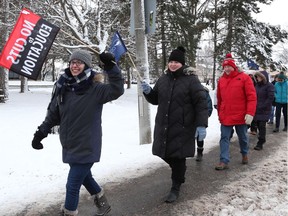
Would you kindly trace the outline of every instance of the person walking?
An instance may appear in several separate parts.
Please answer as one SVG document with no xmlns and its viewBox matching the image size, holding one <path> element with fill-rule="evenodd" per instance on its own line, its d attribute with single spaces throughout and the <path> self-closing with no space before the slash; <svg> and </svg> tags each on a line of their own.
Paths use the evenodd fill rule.
<svg viewBox="0 0 288 216">
<path fill-rule="evenodd" d="M 283 131 L 287 132 L 287 113 L 288 95 L 288 88 L 287 77 L 282 73 L 281 72 L 278 76 L 277 83 L 276 81 L 275 88 L 275 96 L 276 114 L 276 121 L 275 130 L 274 128 L 273 132 L 279 132 L 280 121 L 281 115 L 281 109 L 283 114 L 284 120 L 284 126 Z"/>
<path fill-rule="evenodd" d="M 255 135 L 257 135 L 257 124 L 255 120 L 253 119 L 250 126 L 250 134 Z M 248 74 L 251 79 L 252 79 L 254 87 L 256 86 L 257 82 L 257 81 L 253 73 L 250 73 Z"/>
<path fill-rule="evenodd" d="M 179 195 L 181 184 L 185 183 L 186 161 L 186 157 L 193 157 L 195 153 L 195 138 L 197 137 L 200 142 L 206 137 L 206 127 L 208 127 L 208 111 L 207 100 L 205 91 L 198 78 L 195 71 L 192 67 L 185 65 L 185 51 L 184 47 L 180 46 L 171 52 L 168 61 L 168 69 L 160 77 L 152 89 L 146 81 L 142 82 L 141 85 L 145 97 L 148 102 L 154 105 L 158 105 L 157 113 L 155 120 L 154 137 L 152 149 L 153 154 L 163 159 L 170 167 L 172 171 L 171 177 L 172 181 L 172 187 L 165 202 L 170 203 L 176 201 Z"/>
<path fill-rule="evenodd" d="M 120 69 L 115 64 L 115 57 L 110 53 L 104 52 L 100 54 L 100 60 L 102 61 L 104 70 L 108 76 L 109 84 L 105 84 L 101 82 L 99 73 L 97 74 L 92 68 L 92 56 L 87 50 L 77 50 L 69 57 L 69 66 L 60 77 L 55 85 L 51 101 L 48 107 L 47 114 L 43 122 L 35 133 L 32 142 L 32 147 L 38 150 L 43 149 L 42 140 L 51 132 L 51 128 L 56 125 L 60 125 L 60 130 L 59 134 L 62 147 L 62 158 L 63 162 L 69 164 L 70 168 L 67 179 L 65 204 L 61 206 L 61 211 L 64 216 L 74 216 L 78 214 L 79 191 L 82 184 L 94 198 L 94 202 L 96 206 L 96 215 L 106 215 L 111 209 L 103 190 L 93 177 L 91 171 L 93 164 L 100 161 L 102 141 L 102 131 L 101 120 L 103 104 L 116 99 L 124 93 L 124 81 L 122 77 Z"/>
<path fill-rule="evenodd" d="M 258 132 L 258 140 L 257 145 L 253 148 L 256 150 L 261 150 L 263 149 L 263 145 L 266 141 L 266 123 L 268 122 L 271 111 L 273 99 L 274 99 L 274 86 L 271 82 L 270 84 L 268 74 L 265 70 L 260 72 L 256 72 L 255 75 L 257 82 L 255 86 L 256 90 L 257 97 L 257 101 L 256 112 L 253 120 L 256 124 Z"/>
<path fill-rule="evenodd" d="M 219 78 L 217 80 L 217 85 L 215 86 L 214 99 L 213 97 L 214 102 L 214 106 L 213 104 L 214 109 L 218 110 L 217 109 L 217 89 Z M 234 134 L 234 130 L 232 127 L 231 134 L 229 140 L 231 140 Z M 221 77 L 223 75 L 222 73 Z"/>
<path fill-rule="evenodd" d="M 272 103 L 272 105 L 271 112 L 269 116 L 269 122 L 268 120 L 267 124 L 272 125 L 274 124 L 275 108 L 275 104 L 276 106 L 275 101 L 275 96 Z M 275 86 L 275 85 L 277 81 L 278 75 L 276 75 L 275 74 L 274 79 L 271 83 Z"/>
<path fill-rule="evenodd" d="M 204 140 L 199 140 L 199 135 L 197 138 L 196 136 L 197 146 L 197 150 L 196 161 L 201 162 L 203 158 L 204 144 Z M 208 116 L 209 118 L 212 114 L 213 110 L 212 101 L 209 93 L 209 89 L 208 88 L 203 86 L 206 92 L 206 96 L 208 109 Z"/>
<path fill-rule="evenodd" d="M 242 164 L 248 164 L 248 156 L 249 146 L 247 132 L 247 125 L 250 125 L 256 110 L 256 90 L 250 77 L 242 71 L 239 71 L 231 54 L 228 53 L 222 64 L 224 71 L 218 82 L 217 91 L 217 108 L 219 119 L 221 126 L 220 151 L 220 163 L 215 166 L 215 170 L 224 170 L 229 168 L 228 164 L 230 161 L 229 149 L 231 132 L 234 126 L 238 137 L 240 147 L 240 151 L 242 155 Z"/>
</svg>

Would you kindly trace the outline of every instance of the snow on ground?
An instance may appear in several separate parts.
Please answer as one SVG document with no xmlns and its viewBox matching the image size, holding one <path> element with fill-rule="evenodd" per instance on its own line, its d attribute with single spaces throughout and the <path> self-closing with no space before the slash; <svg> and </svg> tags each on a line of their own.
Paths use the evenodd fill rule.
<svg viewBox="0 0 288 216">
<path fill-rule="evenodd" d="M 0 150 L 1 148 L 0 167 L 1 182 L 0 189 L 0 216 L 11 216 L 21 211 L 28 205 L 38 210 L 63 201 L 65 197 L 65 187 L 68 169 L 68 165 L 62 163 L 60 142 L 57 135 L 52 134 L 43 140 L 44 150 L 35 150 L 30 146 L 34 132 L 44 119 L 52 88 L 38 88 L 31 86 L 27 93 L 19 93 L 19 88 L 11 88 L 9 99 L 5 104 L 0 103 L 1 135 Z M 132 89 L 126 89 L 124 95 L 115 101 L 108 103 L 104 106 L 102 119 L 103 133 L 103 147 L 101 161 L 93 166 L 92 171 L 96 180 L 103 185 L 107 182 L 119 181 L 140 176 L 164 164 L 162 160 L 152 155 L 151 150 L 151 144 L 139 145 L 137 90 L 136 85 L 132 85 Z M 188 201 L 179 205 L 193 206 L 198 215 L 207 215 L 203 213 L 208 211 L 210 215 L 284 215 L 288 215 L 287 178 L 287 151 L 280 151 L 276 158 L 271 158 L 259 165 L 259 169 L 250 171 L 249 175 L 244 173 L 246 177 L 240 181 L 223 186 L 222 192 L 212 197 L 208 195 L 202 197 L 196 201 Z M 219 123 L 215 109 L 209 119 L 208 135 L 205 142 L 207 152 L 219 142 Z M 156 106 L 151 106 L 151 124 L 153 129 Z M 180 213 L 175 207 L 175 215 L 189 215 L 189 211 Z M 255 182 L 253 187 L 247 188 L 246 181 Z M 210 91 L 212 99 L 214 93 Z M 32 85 L 33 81 L 28 82 Z"/>
<path fill-rule="evenodd" d="M 254 164 L 255 169 L 243 172 L 239 174 L 239 181 L 233 181 L 229 184 L 224 185 L 220 192 L 216 194 L 209 194 L 201 196 L 199 199 L 186 201 L 176 206 L 171 213 L 172 215 L 191 216 L 205 215 L 214 216 L 288 216 L 288 199 L 287 182 L 288 178 L 287 174 L 287 143 L 283 143 L 275 154 L 263 161 Z"/>
</svg>

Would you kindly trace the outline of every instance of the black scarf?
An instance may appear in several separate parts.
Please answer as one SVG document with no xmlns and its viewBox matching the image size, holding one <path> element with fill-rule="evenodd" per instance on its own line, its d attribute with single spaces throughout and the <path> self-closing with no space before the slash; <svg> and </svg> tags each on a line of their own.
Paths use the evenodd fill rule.
<svg viewBox="0 0 288 216">
<path fill-rule="evenodd" d="M 77 94 L 84 94 L 85 91 L 90 87 L 93 82 L 93 78 L 95 74 L 95 72 L 90 68 L 84 69 L 84 71 L 78 75 L 77 76 L 73 76 L 69 68 L 66 68 L 64 72 L 65 73 L 61 75 L 56 84 L 56 91 L 55 93 L 58 98 L 59 96 L 59 101 L 57 102 L 63 103 L 63 98 L 65 90 L 73 90 Z"/>
</svg>

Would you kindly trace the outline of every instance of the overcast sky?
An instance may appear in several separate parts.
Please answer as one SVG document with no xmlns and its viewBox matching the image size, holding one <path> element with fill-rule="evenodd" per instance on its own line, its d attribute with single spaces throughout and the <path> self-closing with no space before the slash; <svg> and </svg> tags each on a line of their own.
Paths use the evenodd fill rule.
<svg viewBox="0 0 288 216">
<path fill-rule="evenodd" d="M 265 5 L 261 6 L 262 12 L 255 17 L 260 21 L 268 23 L 274 25 L 281 25 L 282 28 L 288 29 L 287 9 L 288 7 L 288 0 L 275 0 L 270 4 L 272 5 Z"/>
</svg>

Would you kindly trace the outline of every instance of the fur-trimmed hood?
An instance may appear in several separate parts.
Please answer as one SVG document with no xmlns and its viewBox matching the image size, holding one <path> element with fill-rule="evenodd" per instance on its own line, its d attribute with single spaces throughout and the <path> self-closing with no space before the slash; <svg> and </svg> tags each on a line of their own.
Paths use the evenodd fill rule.
<svg viewBox="0 0 288 216">
<path fill-rule="evenodd" d="M 93 78 L 93 82 L 99 82 L 103 83 L 104 81 L 104 75 L 101 73 L 96 73 Z"/>
<path fill-rule="evenodd" d="M 261 72 L 256 72 L 254 76 L 256 77 L 257 76 L 261 77 L 263 81 L 264 85 L 265 84 L 269 81 L 268 73 L 265 71 L 259 71 Z"/>
<path fill-rule="evenodd" d="M 192 66 L 187 66 L 187 67 L 183 69 L 183 73 L 186 75 L 197 75 L 196 68 L 190 67 Z"/>
<path fill-rule="evenodd" d="M 183 66 L 183 74 L 186 75 L 197 75 L 196 68 L 189 66 Z M 164 74 L 173 73 L 169 71 L 169 69 L 166 69 L 164 72 Z"/>
</svg>

